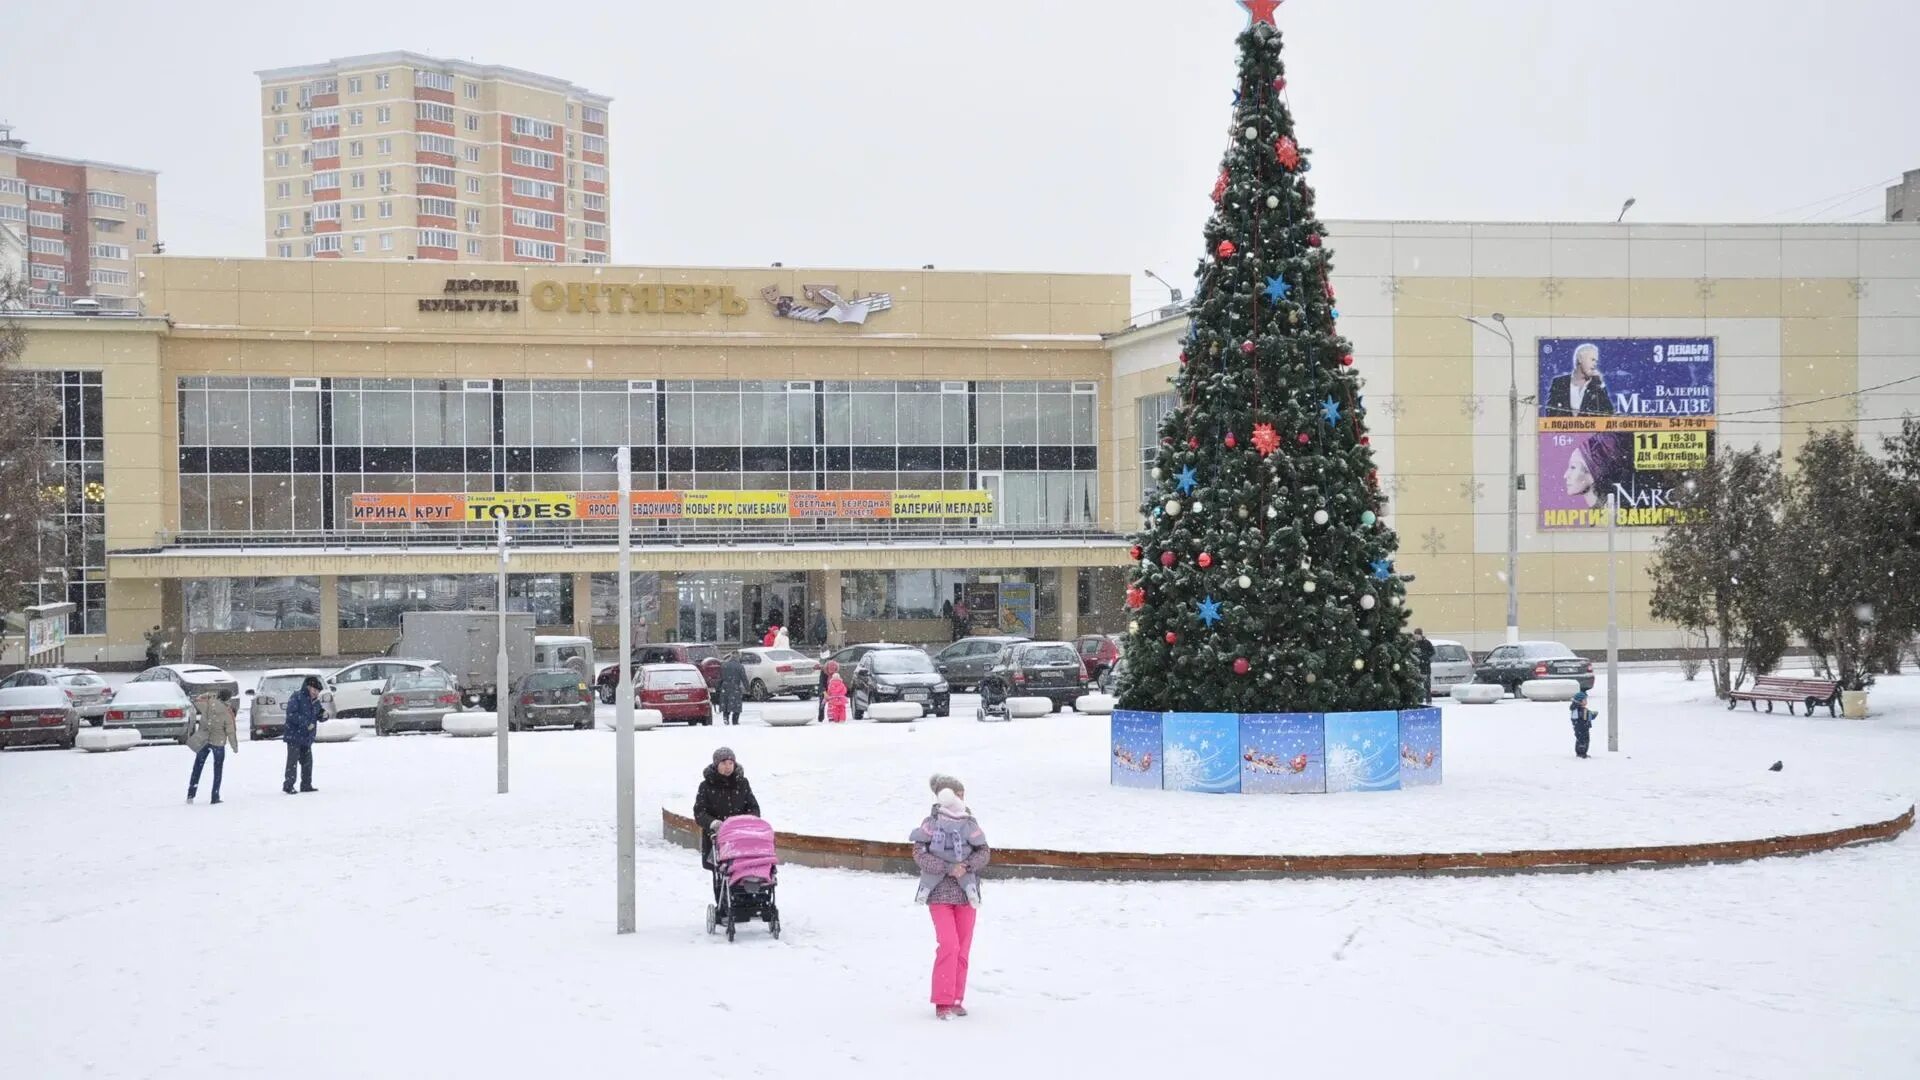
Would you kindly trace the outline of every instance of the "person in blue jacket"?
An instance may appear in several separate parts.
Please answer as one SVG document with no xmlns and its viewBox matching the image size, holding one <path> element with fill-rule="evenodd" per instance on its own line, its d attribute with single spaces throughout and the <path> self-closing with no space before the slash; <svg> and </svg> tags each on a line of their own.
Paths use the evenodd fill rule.
<svg viewBox="0 0 1920 1080">
<path fill-rule="evenodd" d="M 1588 757 L 1591 728 L 1597 714 L 1588 707 L 1588 695 L 1586 690 L 1582 689 L 1577 691 L 1569 706 L 1569 711 L 1575 738 L 1574 750 L 1577 757 L 1582 758 Z"/>
<path fill-rule="evenodd" d="M 287 794 L 295 794 L 296 767 L 299 773 L 301 792 L 313 792 L 317 790 L 312 784 L 312 746 L 316 736 L 316 728 L 323 715 L 320 700 L 322 684 L 316 676 L 307 676 L 300 692 L 289 698 L 285 708 L 285 727 L 283 737 L 287 751 L 283 790 Z"/>
</svg>

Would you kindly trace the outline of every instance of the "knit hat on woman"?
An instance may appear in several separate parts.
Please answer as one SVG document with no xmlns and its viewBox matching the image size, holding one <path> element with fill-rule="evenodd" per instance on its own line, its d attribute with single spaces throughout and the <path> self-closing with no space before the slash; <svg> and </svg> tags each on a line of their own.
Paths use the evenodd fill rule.
<svg viewBox="0 0 1920 1080">
<path fill-rule="evenodd" d="M 714 751 L 712 757 L 712 763 L 716 766 L 724 760 L 737 760 L 734 753 L 730 748 L 723 746 Z"/>
</svg>

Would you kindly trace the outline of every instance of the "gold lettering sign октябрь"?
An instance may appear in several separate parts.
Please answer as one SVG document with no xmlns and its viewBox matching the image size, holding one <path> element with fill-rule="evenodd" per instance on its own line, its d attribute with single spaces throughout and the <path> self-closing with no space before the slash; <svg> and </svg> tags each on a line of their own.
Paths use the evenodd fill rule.
<svg viewBox="0 0 1920 1080">
<path fill-rule="evenodd" d="M 594 282 L 563 282 L 544 280 L 531 285 L 532 306 L 543 312 L 630 314 L 705 314 L 711 311 L 730 316 L 744 315 L 750 310 L 746 298 L 739 296 L 733 286 L 697 285 L 627 284 Z"/>
</svg>

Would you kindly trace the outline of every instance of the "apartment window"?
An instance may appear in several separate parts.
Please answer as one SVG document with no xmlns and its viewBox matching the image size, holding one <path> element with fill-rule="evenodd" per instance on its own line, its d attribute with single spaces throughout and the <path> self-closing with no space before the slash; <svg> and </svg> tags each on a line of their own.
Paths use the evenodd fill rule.
<svg viewBox="0 0 1920 1080">
<path fill-rule="evenodd" d="M 33 280 L 57 283 L 63 283 L 67 280 L 65 270 L 61 267 L 35 263 L 30 266 L 30 275 Z"/>
<path fill-rule="evenodd" d="M 603 241 L 607 239 L 607 227 L 602 224 L 589 222 L 584 224 L 584 234 L 587 239 Z"/>
<path fill-rule="evenodd" d="M 272 104 L 276 106 L 284 106 L 289 103 L 289 93 L 288 88 L 283 87 L 274 89 L 272 95 Z"/>
<path fill-rule="evenodd" d="M 455 113 L 452 106 L 434 102 L 416 102 L 416 119 L 422 121 L 438 122 L 453 125 L 455 118 Z"/>
<path fill-rule="evenodd" d="M 380 73 L 375 75 L 375 86 L 376 90 L 383 90 L 390 89 L 391 85 L 391 77 L 390 73 Z"/>
<path fill-rule="evenodd" d="M 317 253 L 326 252 L 340 252 L 342 248 L 342 236 L 338 234 L 324 234 L 314 238 L 312 246 L 313 251 Z"/>
<path fill-rule="evenodd" d="M 416 148 L 419 152 L 439 154 L 451 157 L 456 155 L 456 145 L 453 139 L 445 136 L 426 133 L 415 133 Z"/>
<path fill-rule="evenodd" d="M 360 127 L 364 122 L 364 110 L 355 108 L 348 110 L 347 115 L 348 126 L 353 127 Z"/>
<path fill-rule="evenodd" d="M 282 258 L 291 258 L 293 251 L 292 243 L 281 243 L 278 248 L 278 256 Z"/>
<path fill-rule="evenodd" d="M 580 252 L 579 259 L 581 263 L 603 264 L 608 262 L 608 254 L 601 252 L 589 252 Z"/>
<path fill-rule="evenodd" d="M 23 206 L 0 204 L 0 221 L 7 221 L 25 223 L 28 219 L 28 210 Z"/>
<path fill-rule="evenodd" d="M 338 222 L 342 215 L 342 205 L 337 202 L 323 202 L 315 205 L 312 209 L 312 219 L 316 221 L 331 221 Z"/>
<path fill-rule="evenodd" d="M 283 150 L 274 152 L 274 165 L 278 168 L 285 168 L 289 166 L 290 162 L 290 156 L 288 151 Z"/>
<path fill-rule="evenodd" d="M 555 166 L 555 156 L 548 152 L 521 147 L 512 147 L 511 158 L 514 164 L 551 171 Z"/>
<path fill-rule="evenodd" d="M 439 166 L 418 166 L 417 171 L 417 181 L 422 184 L 433 184 L 451 187 L 455 185 L 457 175 L 453 169 Z"/>
<path fill-rule="evenodd" d="M 311 196 L 313 189 L 313 185 L 312 181 L 303 179 L 301 183 L 301 188 L 303 197 Z"/>
<path fill-rule="evenodd" d="M 554 200 L 557 196 L 557 189 L 554 184 L 545 182 L 515 177 L 512 181 L 512 191 L 516 195 L 544 200 Z"/>
<path fill-rule="evenodd" d="M 513 212 L 513 223 L 517 226 L 545 231 L 552 231 L 557 227 L 558 217 L 553 213 L 515 208 Z"/>
<path fill-rule="evenodd" d="M 89 191 L 88 195 L 90 205 L 97 208 L 123 210 L 127 208 L 128 201 L 125 196 L 117 193 L 101 191 Z"/>
<path fill-rule="evenodd" d="M 129 248 L 123 245 L 95 243 L 89 246 L 90 257 L 117 260 L 126 260 L 130 258 Z"/>
<path fill-rule="evenodd" d="M 514 249 L 516 256 L 551 262 L 557 259 L 557 246 L 551 243 L 522 239 L 515 239 L 514 244 Z"/>
<path fill-rule="evenodd" d="M 382 219 L 391 219 L 393 216 L 393 203 L 389 200 L 382 200 L 378 202 L 377 213 L 378 217 Z"/>
<path fill-rule="evenodd" d="M 365 249 L 365 238 L 361 236 L 355 236 L 351 238 L 351 250 L 355 253 L 363 253 Z"/>
<path fill-rule="evenodd" d="M 352 203 L 350 209 L 349 214 L 351 221 L 363 221 L 366 217 L 366 208 L 364 203 Z"/>
<path fill-rule="evenodd" d="M 338 109 L 330 109 L 312 113 L 312 127 L 317 128 L 327 128 L 338 127 L 340 118 Z"/>
<path fill-rule="evenodd" d="M 590 134 L 583 134 L 581 140 L 581 148 L 586 152 L 606 154 L 606 141 L 604 137 Z"/>
<path fill-rule="evenodd" d="M 468 208 L 465 213 L 466 226 L 471 230 L 476 230 L 480 227 L 482 218 L 482 211 L 477 208 Z"/>
<path fill-rule="evenodd" d="M 136 231 L 136 240 L 140 241 L 144 241 L 148 240 L 148 230 L 145 228 L 138 228 Z"/>
<path fill-rule="evenodd" d="M 288 200 L 291 196 L 291 184 L 287 181 L 282 181 L 277 184 L 276 191 L 276 198 L 279 200 Z"/>
<path fill-rule="evenodd" d="M 340 142 L 336 139 L 316 141 L 312 146 L 312 155 L 317 158 L 338 158 L 340 154 Z"/>
<path fill-rule="evenodd" d="M 391 170 L 387 169 L 377 170 L 376 177 L 376 182 L 382 191 L 390 191 L 393 184 L 393 175 Z"/>
<path fill-rule="evenodd" d="M 574 156 L 575 146 L 574 135 L 571 131 L 565 134 L 565 152 L 568 157 Z"/>
<path fill-rule="evenodd" d="M 449 92 L 454 89 L 454 80 L 452 76 L 446 73 L 421 70 L 415 70 L 415 86 Z"/>
<path fill-rule="evenodd" d="M 310 149 L 303 147 L 300 153 L 301 161 L 303 166 L 310 165 L 312 159 Z"/>
<path fill-rule="evenodd" d="M 348 92 L 356 94 L 363 92 L 363 77 L 353 76 L 347 79 Z"/>
<path fill-rule="evenodd" d="M 55 230 L 65 230 L 64 215 L 57 213 L 33 210 L 29 212 L 29 223 L 31 227 Z"/>
<path fill-rule="evenodd" d="M 25 181 L 17 177 L 0 177 L 0 194 L 17 195 L 25 195 L 27 186 Z"/>
<path fill-rule="evenodd" d="M 464 148 L 464 156 L 467 163 L 480 164 L 482 156 L 481 148 L 476 145 L 469 145 Z"/>
<path fill-rule="evenodd" d="M 313 190 L 337 190 L 340 186 L 340 172 L 330 172 L 315 173 L 313 180 Z"/>
<path fill-rule="evenodd" d="M 376 140 L 376 147 L 377 153 L 383 156 L 391 155 L 393 152 L 393 142 L 391 137 L 382 137 Z"/>
<path fill-rule="evenodd" d="M 135 214 L 141 217 L 145 217 L 149 215 L 148 204 L 141 202 L 135 202 Z"/>
<path fill-rule="evenodd" d="M 458 238 L 454 233 L 444 230 L 424 229 L 419 231 L 418 243 L 420 247 L 427 247 L 454 250 L 458 249 Z"/>
<path fill-rule="evenodd" d="M 465 98 L 472 100 L 476 100 L 480 97 L 479 86 L 476 82 L 464 82 L 463 91 Z"/>
<path fill-rule="evenodd" d="M 349 182 L 350 188 L 354 190 L 363 190 L 365 186 L 365 176 L 364 172 L 355 172 L 350 175 Z"/>
<path fill-rule="evenodd" d="M 89 272 L 89 283 L 96 285 L 104 285 L 125 286 L 130 284 L 130 272 L 121 270 L 94 269 Z"/>
<path fill-rule="evenodd" d="M 364 156 L 364 142 L 360 140 L 353 140 L 348 143 L 348 153 L 350 157 L 356 158 L 360 158 Z"/>
<path fill-rule="evenodd" d="M 391 123 L 392 119 L 392 110 L 390 106 L 378 106 L 376 109 L 376 123 L 380 125 L 385 125 Z"/>
<path fill-rule="evenodd" d="M 311 120 L 307 117 L 302 117 L 300 124 L 301 130 L 303 137 L 309 135 L 312 127 Z"/>
<path fill-rule="evenodd" d="M 576 237 L 577 227 L 576 222 L 568 221 L 566 229 L 566 235 L 570 240 Z"/>
<path fill-rule="evenodd" d="M 534 137 L 543 140 L 551 140 L 554 136 L 554 126 L 548 122 L 525 117 L 515 116 L 512 120 L 511 129 L 514 135 Z"/>
<path fill-rule="evenodd" d="M 576 166 L 571 162 L 567 165 L 566 172 L 566 182 L 569 188 L 576 185 Z"/>
<path fill-rule="evenodd" d="M 30 237 L 29 246 L 32 253 L 65 257 L 67 253 L 67 247 L 64 241 L 50 238 Z"/>
<path fill-rule="evenodd" d="M 479 117 L 477 114 L 469 113 L 465 115 L 464 121 L 466 130 L 473 132 L 477 132 L 480 128 Z"/>
<path fill-rule="evenodd" d="M 582 168 L 582 176 L 585 181 L 605 184 L 607 177 L 607 170 L 602 166 L 591 164 L 584 164 Z"/>
<path fill-rule="evenodd" d="M 67 201 L 65 191 L 61 189 L 38 185 L 30 185 L 28 191 L 28 200 L 60 205 L 64 205 Z"/>
<path fill-rule="evenodd" d="M 478 256 L 482 254 L 482 240 L 470 238 L 466 242 L 466 254 L 474 256 Z"/>
<path fill-rule="evenodd" d="M 466 178 L 466 189 L 469 194 L 482 194 L 482 183 L 481 178 L 474 176 L 470 176 Z"/>
<path fill-rule="evenodd" d="M 587 210 L 604 212 L 606 208 L 606 199 L 604 195 L 592 193 L 584 193 L 580 204 Z"/>
<path fill-rule="evenodd" d="M 566 117 L 569 122 L 573 121 L 575 117 L 575 105 L 570 102 L 566 106 Z"/>
<path fill-rule="evenodd" d="M 422 215 L 452 218 L 456 216 L 457 210 L 455 202 L 451 199 L 428 197 L 422 197 L 417 200 L 418 206 L 418 213 Z"/>
<path fill-rule="evenodd" d="M 289 122 L 285 119 L 280 119 L 275 122 L 275 138 L 286 138 L 289 134 Z"/>
<path fill-rule="evenodd" d="M 389 234 L 381 234 L 379 237 L 379 246 L 381 251 L 389 251 L 393 250 L 393 237 Z"/>
<path fill-rule="evenodd" d="M 277 215 L 276 224 L 276 228 L 285 229 L 290 227 L 290 213 L 282 211 Z"/>
<path fill-rule="evenodd" d="M 597 107 L 588 106 L 583 108 L 581 115 L 583 122 L 605 124 L 607 117 L 605 110 Z"/>
</svg>

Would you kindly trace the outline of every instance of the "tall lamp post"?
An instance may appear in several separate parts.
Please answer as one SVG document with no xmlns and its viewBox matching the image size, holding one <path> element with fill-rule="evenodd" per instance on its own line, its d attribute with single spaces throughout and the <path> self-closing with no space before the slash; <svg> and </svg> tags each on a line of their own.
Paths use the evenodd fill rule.
<svg viewBox="0 0 1920 1080">
<path fill-rule="evenodd" d="M 1517 358 L 1515 342 L 1502 313 L 1494 312 L 1491 316 L 1494 326 L 1470 316 L 1461 317 L 1481 329 L 1495 333 L 1507 342 L 1509 353 L 1509 393 L 1508 397 L 1509 443 L 1507 493 L 1507 614 L 1506 641 L 1510 644 L 1519 642 L 1519 623 L 1517 597 L 1518 500 L 1519 480 L 1518 464 L 1519 392 L 1517 378 Z"/>
</svg>

